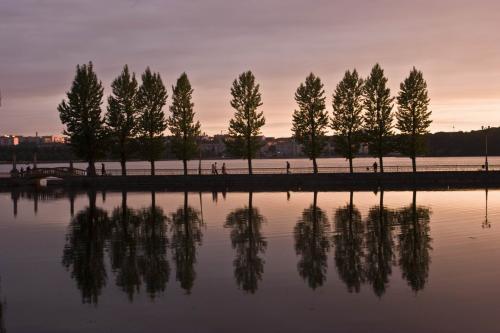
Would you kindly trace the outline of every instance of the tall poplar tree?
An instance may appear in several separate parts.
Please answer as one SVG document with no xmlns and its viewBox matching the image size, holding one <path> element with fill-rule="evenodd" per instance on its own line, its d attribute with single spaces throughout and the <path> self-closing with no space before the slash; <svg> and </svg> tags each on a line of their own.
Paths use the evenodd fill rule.
<svg viewBox="0 0 500 333">
<path fill-rule="evenodd" d="M 401 133 L 402 140 L 400 149 L 402 153 L 411 158 L 413 171 L 416 172 L 416 156 L 424 151 L 424 144 L 423 140 L 424 136 L 428 131 L 429 127 L 432 122 L 430 118 L 431 112 L 428 108 L 430 100 L 428 96 L 427 85 L 422 72 L 413 67 L 409 75 L 400 85 L 400 91 L 397 99 L 398 109 L 396 113 L 397 122 L 396 127 Z"/>
<path fill-rule="evenodd" d="M 363 121 L 363 79 L 359 77 L 355 68 L 352 72 L 346 71 L 344 77 L 337 86 L 333 96 L 333 108 L 332 127 L 336 136 L 336 143 L 335 147 L 338 153 L 349 160 L 349 164 L 350 172 L 353 173 L 353 159 L 357 150 L 359 149 L 360 137 Z"/>
<path fill-rule="evenodd" d="M 121 164 L 122 174 L 124 177 L 126 174 L 126 161 L 130 150 L 131 140 L 135 136 L 137 129 L 136 123 L 138 110 L 137 111 L 136 100 L 138 88 L 138 84 L 134 73 L 130 74 L 127 64 L 125 65 L 121 73 L 112 83 L 112 94 L 108 98 L 108 105 L 106 117 L 106 122 L 108 131 L 110 138 L 117 146 Z"/>
<path fill-rule="evenodd" d="M 198 149 L 197 140 L 201 134 L 199 121 L 194 121 L 195 112 L 193 110 L 194 104 L 191 102 L 193 90 L 185 72 L 178 79 L 175 87 L 172 87 L 173 91 L 172 97 L 173 101 L 170 110 L 171 114 L 167 121 L 169 129 L 173 135 L 172 142 L 172 151 L 178 159 L 183 161 L 184 174 L 187 175 L 187 161 L 191 159 L 196 153 Z"/>
<path fill-rule="evenodd" d="M 324 148 L 326 143 L 326 130 L 328 126 L 328 115 L 325 109 L 325 92 L 321 80 L 311 72 L 304 82 L 300 84 L 295 94 L 295 99 L 298 105 L 299 109 L 294 111 L 292 132 L 295 140 L 302 145 L 303 151 L 307 157 L 313 161 L 313 169 L 315 174 L 318 173 L 318 169 L 316 160 L 320 155 Z"/>
<path fill-rule="evenodd" d="M 139 138 L 143 147 L 144 157 L 150 162 L 151 168 L 151 175 L 155 175 L 155 162 L 161 155 L 164 149 L 164 138 L 163 133 L 167 128 L 167 123 L 163 109 L 167 99 L 168 95 L 159 73 L 152 73 L 149 66 L 142 76 L 142 84 L 139 89 L 137 95 L 137 105 L 139 109 L 138 126 L 138 130 Z"/>
<path fill-rule="evenodd" d="M 58 109 L 61 121 L 66 127 L 64 134 L 69 136 L 72 147 L 76 155 L 84 159 L 88 162 L 88 175 L 95 176 L 95 161 L 103 154 L 105 149 L 106 131 L 104 125 L 104 120 L 101 116 L 101 107 L 103 96 L 103 89 L 102 84 L 93 70 L 93 65 L 90 61 L 89 64 L 77 65 L 76 70 L 76 74 L 70 90 L 67 93 L 67 100 L 64 100 L 59 104 Z"/>
<path fill-rule="evenodd" d="M 254 75 L 250 70 L 239 75 L 238 79 L 234 79 L 231 89 L 232 98 L 230 103 L 235 110 L 234 118 L 230 120 L 229 129 L 229 133 L 230 139 L 225 142 L 230 153 L 236 156 L 246 158 L 248 162 L 248 171 L 251 176 L 252 173 L 252 160 L 258 151 L 263 145 L 258 136 L 261 135 L 261 129 L 265 123 L 265 119 L 262 111 L 258 112 L 256 111 L 262 105 L 261 94 L 259 90 L 260 86 L 256 84 Z"/>
<path fill-rule="evenodd" d="M 392 130 L 393 126 L 393 113 L 392 113 L 394 97 L 391 97 L 390 89 L 387 86 L 388 79 L 384 76 L 384 72 L 378 63 L 372 69 L 370 76 L 366 80 L 364 87 L 364 106 L 365 110 L 364 121 L 364 128 L 370 152 L 373 156 L 379 159 L 380 172 L 384 172 L 383 163 L 383 156 L 387 154 L 391 151 L 393 134 Z"/>
</svg>

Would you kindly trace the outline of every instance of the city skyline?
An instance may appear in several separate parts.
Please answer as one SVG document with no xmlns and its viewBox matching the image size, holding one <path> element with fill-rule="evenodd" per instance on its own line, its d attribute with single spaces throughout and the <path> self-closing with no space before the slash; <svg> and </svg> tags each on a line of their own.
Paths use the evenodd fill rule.
<svg viewBox="0 0 500 333">
<path fill-rule="evenodd" d="M 202 130 L 210 135 L 226 132 L 233 110 L 229 104 L 231 83 L 243 70 L 252 70 L 261 86 L 264 112 L 267 121 L 262 135 L 273 137 L 291 137 L 291 118 L 296 105 L 293 96 L 297 87 L 311 71 L 323 79 L 327 94 L 327 109 L 331 115 L 331 95 L 346 70 L 356 68 L 364 78 L 377 61 L 385 69 L 393 97 L 397 95 L 400 83 L 414 66 L 423 71 L 429 90 L 433 122 L 431 131 L 475 130 L 484 125 L 497 126 L 500 122 L 500 37 L 494 33 L 500 26 L 497 17 L 500 4 L 494 1 L 451 1 L 406 3 L 390 1 L 360 1 L 355 5 L 345 1 L 318 1 L 320 5 L 289 1 L 285 7 L 281 1 L 256 1 L 234 4 L 221 1 L 169 1 L 108 1 L 104 7 L 97 0 L 79 4 L 56 0 L 43 2 L 6 0 L 0 4 L 0 38 L 3 50 L 0 56 L 0 88 L 2 95 L 0 134 L 34 135 L 60 134 L 63 128 L 56 108 L 70 86 L 76 65 L 93 61 L 98 75 L 105 87 L 105 96 L 110 93 L 110 84 L 126 62 L 138 78 L 147 66 L 160 73 L 169 91 L 168 106 L 171 102 L 171 86 L 182 72 L 186 71 L 192 81 L 196 116 L 201 122 Z"/>
</svg>

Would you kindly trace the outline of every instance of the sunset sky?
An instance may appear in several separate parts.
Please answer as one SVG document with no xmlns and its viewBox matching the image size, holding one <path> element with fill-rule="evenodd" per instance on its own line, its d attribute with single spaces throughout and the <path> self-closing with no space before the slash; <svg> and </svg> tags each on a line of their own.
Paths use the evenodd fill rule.
<svg viewBox="0 0 500 333">
<path fill-rule="evenodd" d="M 241 71 L 252 70 L 261 86 L 267 123 L 262 132 L 268 136 L 289 136 L 296 88 L 311 70 L 323 79 L 327 94 L 327 108 L 331 112 L 331 94 L 346 69 L 356 68 L 365 77 L 375 62 L 379 62 L 386 72 L 393 95 L 397 94 L 399 84 L 414 65 L 423 72 L 429 86 L 433 123 L 430 131 L 477 130 L 481 125 L 500 126 L 500 1 L 488 0 L 391 1 L 281 0 L 82 0 L 0 0 L 0 89 L 3 101 L 0 110 L 0 134 L 56 134 L 62 131 L 56 107 L 70 87 L 76 64 L 92 61 L 109 95 L 109 84 L 126 63 L 139 76 L 148 65 L 155 71 L 159 71 L 171 94 L 171 86 L 182 72 L 186 71 L 194 88 L 195 110 L 205 132 L 209 135 L 226 131 L 232 113 L 229 90 L 232 81 Z"/>
</svg>

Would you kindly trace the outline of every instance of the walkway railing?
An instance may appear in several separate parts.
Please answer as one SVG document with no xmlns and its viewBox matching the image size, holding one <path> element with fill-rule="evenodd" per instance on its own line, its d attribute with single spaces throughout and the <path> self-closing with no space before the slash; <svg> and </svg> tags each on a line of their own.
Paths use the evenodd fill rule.
<svg viewBox="0 0 500 333">
<path fill-rule="evenodd" d="M 418 172 L 475 171 L 486 171 L 482 165 L 430 165 L 426 166 L 417 166 Z M 287 174 L 286 168 L 260 167 L 262 168 L 253 168 L 253 174 Z M 350 173 L 349 167 L 318 167 L 318 173 Z M 155 175 L 184 175 L 184 169 L 155 169 Z M 412 172 L 412 166 L 384 166 L 384 172 Z M 191 168 L 187 170 L 189 175 L 212 175 L 212 170 L 208 168 L 199 170 L 198 168 Z M 126 174 L 132 176 L 147 175 L 151 175 L 150 169 L 129 169 Z M 303 167 L 301 168 L 290 168 L 290 174 L 308 174 L 313 173 L 313 167 Z M 227 168 L 227 174 L 248 174 L 248 168 Z M 367 173 L 374 172 L 373 167 L 358 166 L 353 168 L 354 173 Z M 106 171 L 106 176 L 121 176 L 121 169 L 111 169 Z M 489 171 L 500 171 L 500 165 L 489 165 Z M 98 175 L 102 175 L 101 170 L 97 170 Z M 221 175 L 221 169 L 218 169 L 218 174 Z M 376 172 L 380 172 L 379 168 Z"/>
<path fill-rule="evenodd" d="M 66 167 L 58 167 L 56 168 L 39 168 L 19 176 L 27 178 L 59 177 L 82 176 L 86 175 L 85 170 L 75 169 L 70 169 Z M 464 171 L 473 172 L 471 171 L 485 172 L 483 165 L 425 165 L 417 166 L 417 172 L 445 172 L 456 171 L 454 172 Z M 253 168 L 253 174 L 287 174 L 286 168 L 264 167 Z M 349 167 L 318 167 L 318 173 L 349 173 Z M 155 174 L 159 176 L 168 175 L 184 175 L 184 170 L 180 168 L 175 169 L 155 169 Z M 412 166 L 384 166 L 384 172 L 412 172 Z M 127 175 L 132 176 L 144 176 L 151 175 L 150 169 L 127 169 Z M 208 168 L 199 170 L 198 168 L 191 168 L 187 170 L 189 175 L 212 175 L 212 170 Z M 290 168 L 290 174 L 309 174 L 313 173 L 313 167 L 303 167 L 299 168 Z M 354 173 L 374 173 L 373 167 L 361 166 L 357 166 L 353 168 Z M 227 168 L 227 174 L 248 174 L 248 168 Z M 105 171 L 105 176 L 121 176 L 121 169 L 110 169 Z M 489 171 L 500 171 L 500 165 L 489 165 Z M 0 172 L 0 177 L 11 177 L 10 172 Z M 96 170 L 97 175 L 102 176 L 101 168 Z M 221 174 L 220 167 L 217 174 Z M 379 168 L 376 172 L 380 172 Z"/>
</svg>

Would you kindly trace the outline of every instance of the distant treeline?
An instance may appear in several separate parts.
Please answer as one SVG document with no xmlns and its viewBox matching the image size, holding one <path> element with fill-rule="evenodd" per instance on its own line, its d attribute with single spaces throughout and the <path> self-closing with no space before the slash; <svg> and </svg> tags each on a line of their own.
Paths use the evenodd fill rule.
<svg viewBox="0 0 500 333">
<path fill-rule="evenodd" d="M 500 142 L 500 127 L 488 129 L 468 132 L 440 132 L 432 134 L 427 134 L 426 139 L 427 151 L 426 156 L 481 156 L 485 155 L 485 149 L 486 133 L 488 137 L 488 155 L 500 156 L 500 146 L 497 146 L 497 142 Z"/>
<path fill-rule="evenodd" d="M 488 135 L 488 154 L 492 156 L 500 156 L 500 147 L 495 144 L 500 141 L 500 127 L 481 130 L 468 132 L 439 132 L 425 135 L 425 139 L 426 153 L 420 156 L 444 157 L 449 156 L 483 156 L 485 153 L 486 130 Z M 69 145 L 65 144 L 56 144 L 36 146 L 32 144 L 21 144 L 15 147 L 18 161 L 32 161 L 34 153 L 36 150 L 38 161 L 61 161 L 78 160 Z M 12 147 L 1 146 L 0 149 L 0 161 L 12 161 Z M 130 160 L 140 160 L 141 156 L 139 146 L 139 142 L 136 142 L 138 149 L 131 149 Z M 167 148 L 159 159 L 176 159 L 175 155 L 170 152 Z M 116 152 L 110 151 L 106 154 L 105 159 L 110 160 L 116 160 Z M 326 152 L 321 156 L 326 157 L 338 157 L 340 155 Z M 286 158 L 295 157 L 285 155 L 280 157 Z M 214 158 L 217 156 L 207 156 L 204 158 Z M 394 142 L 399 141 L 394 136 Z M 395 152 L 397 155 L 397 148 Z M 357 156 L 364 156 L 360 154 Z"/>
</svg>

